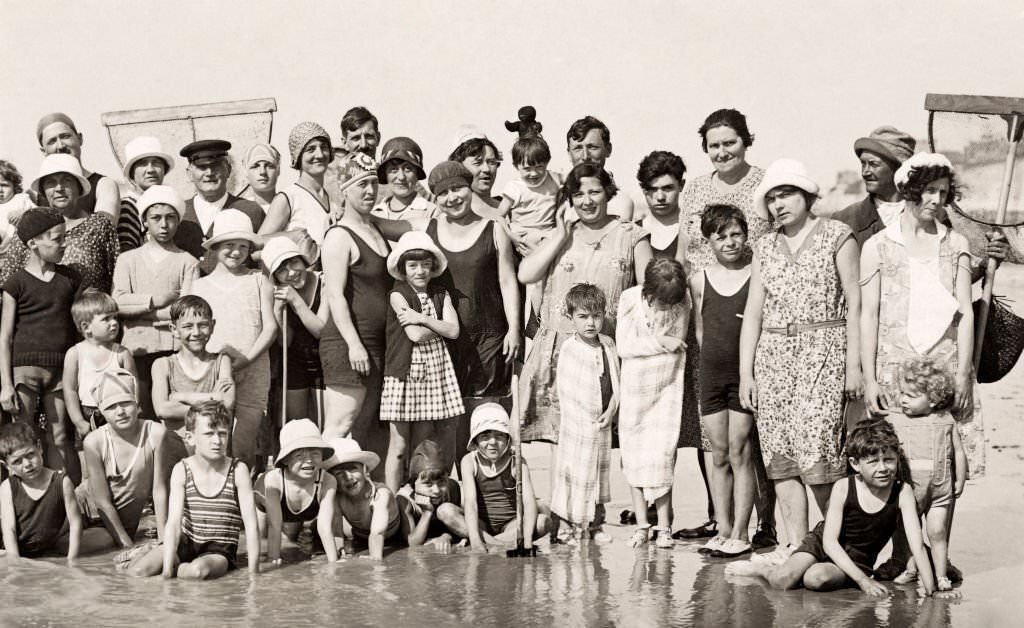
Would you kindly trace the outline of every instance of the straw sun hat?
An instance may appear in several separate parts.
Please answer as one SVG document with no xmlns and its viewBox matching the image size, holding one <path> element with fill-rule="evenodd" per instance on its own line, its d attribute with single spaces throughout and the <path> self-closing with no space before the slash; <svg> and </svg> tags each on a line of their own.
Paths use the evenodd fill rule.
<svg viewBox="0 0 1024 628">
<path fill-rule="evenodd" d="M 216 245 L 229 240 L 245 240 L 251 243 L 254 249 L 262 246 L 262 240 L 254 231 L 250 218 L 241 211 L 233 209 L 224 209 L 217 214 L 214 220 L 211 237 L 202 243 L 203 248 L 209 250 Z"/>
<path fill-rule="evenodd" d="M 362 450 L 360 446 L 353 438 L 334 438 L 328 444 L 334 451 L 333 455 L 322 463 L 323 469 L 330 470 L 339 465 L 352 462 L 362 463 L 366 468 L 367 472 L 371 471 L 379 465 L 380 459 L 378 455 L 372 452 Z"/>
<path fill-rule="evenodd" d="M 297 419 L 285 423 L 280 432 L 279 436 L 280 450 L 275 460 L 275 466 L 280 466 L 289 454 L 301 449 L 320 449 L 325 460 L 335 454 L 335 449 L 325 441 L 314 423 L 308 419 Z"/>
</svg>

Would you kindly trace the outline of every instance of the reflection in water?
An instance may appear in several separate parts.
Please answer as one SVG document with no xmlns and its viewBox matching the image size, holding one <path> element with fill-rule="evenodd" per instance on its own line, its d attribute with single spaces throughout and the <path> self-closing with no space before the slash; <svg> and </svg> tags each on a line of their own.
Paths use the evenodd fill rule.
<svg viewBox="0 0 1024 628">
<path fill-rule="evenodd" d="M 773 592 L 756 579 L 724 577 L 724 562 L 700 557 L 692 544 L 681 544 L 669 552 L 649 546 L 634 550 L 619 539 L 610 545 L 561 546 L 536 558 L 507 558 L 503 555 L 461 551 L 449 557 L 428 548 L 405 549 L 388 554 L 383 564 L 356 556 L 331 565 L 322 558 L 298 562 L 302 554 L 286 554 L 289 563 L 251 578 L 244 568 L 214 582 L 200 583 L 128 578 L 113 571 L 109 556 L 86 558 L 81 569 L 67 569 L 56 561 L 0 561 L 0 625 L 81 624 L 112 626 L 220 625 L 271 626 L 321 625 L 446 627 L 451 626 L 734 626 L 754 628 L 764 626 L 878 626 L 940 628 L 951 626 L 950 601 L 919 599 L 913 587 L 893 587 L 890 599 L 872 600 L 854 588 L 827 594 L 802 591 Z"/>
</svg>

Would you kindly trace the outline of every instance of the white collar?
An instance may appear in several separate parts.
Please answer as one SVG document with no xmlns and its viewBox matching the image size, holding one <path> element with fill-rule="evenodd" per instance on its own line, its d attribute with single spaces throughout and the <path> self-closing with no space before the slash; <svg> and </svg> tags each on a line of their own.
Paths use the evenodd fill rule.
<svg viewBox="0 0 1024 628">
<path fill-rule="evenodd" d="M 225 191 L 224 195 L 212 203 L 207 201 L 198 193 L 194 197 L 194 207 L 198 210 L 201 208 L 208 209 L 213 208 L 219 211 L 219 210 L 223 208 L 227 201 L 229 194 Z"/>
<path fill-rule="evenodd" d="M 432 209 L 431 203 L 418 192 L 412 201 L 403 211 L 411 210 L 424 211 Z M 389 203 L 394 198 L 394 194 L 386 197 L 373 208 L 376 210 L 387 211 L 391 211 Z"/>
<path fill-rule="evenodd" d="M 902 230 L 902 211 L 889 225 L 885 227 L 884 232 L 889 239 L 901 245 L 905 245 L 905 242 Z M 940 241 L 946 236 L 948 229 L 945 225 L 940 222 L 936 221 L 937 234 Z"/>
</svg>

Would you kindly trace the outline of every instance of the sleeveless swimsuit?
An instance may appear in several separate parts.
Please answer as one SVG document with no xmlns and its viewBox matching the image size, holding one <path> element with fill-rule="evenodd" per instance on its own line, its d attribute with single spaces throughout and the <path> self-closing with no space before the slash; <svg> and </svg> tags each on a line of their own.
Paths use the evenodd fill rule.
<svg viewBox="0 0 1024 628">
<path fill-rule="evenodd" d="M 234 478 L 237 460 L 232 458 L 224 484 L 216 495 L 206 496 L 202 494 L 196 484 L 191 470 L 186 462 L 182 463 L 185 470 L 185 499 L 182 523 L 182 535 L 178 546 L 177 553 L 180 563 L 190 562 L 204 555 L 215 554 L 224 556 L 228 560 L 229 569 L 236 568 L 236 563 L 239 535 L 243 525 Z"/>
</svg>

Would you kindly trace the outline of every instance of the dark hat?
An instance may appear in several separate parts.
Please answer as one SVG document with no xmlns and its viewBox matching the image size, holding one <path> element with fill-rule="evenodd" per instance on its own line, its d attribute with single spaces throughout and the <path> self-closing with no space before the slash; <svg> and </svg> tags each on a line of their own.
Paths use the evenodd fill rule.
<svg viewBox="0 0 1024 628">
<path fill-rule="evenodd" d="M 444 456 L 438 444 L 430 440 L 423 440 L 414 451 L 409 463 L 409 471 L 410 477 L 416 478 L 425 471 L 432 470 L 436 470 L 445 471 Z"/>
<path fill-rule="evenodd" d="M 434 195 L 438 195 L 455 187 L 464 186 L 470 186 L 472 182 L 473 176 L 467 168 L 461 163 L 452 161 L 446 161 L 440 163 L 432 169 L 428 181 L 429 188 Z"/>
<path fill-rule="evenodd" d="M 910 135 L 891 126 L 883 126 L 876 129 L 867 137 L 858 138 L 854 145 L 855 154 L 859 157 L 862 151 L 873 152 L 897 167 L 914 154 L 916 146 L 916 140 Z"/>
<path fill-rule="evenodd" d="M 64 224 L 64 218 L 60 211 L 48 207 L 34 207 L 25 211 L 18 221 L 16 232 L 21 242 L 26 243 L 33 238 L 59 225 Z"/>
<path fill-rule="evenodd" d="M 179 154 L 191 163 L 199 159 L 210 158 L 218 158 L 225 157 L 232 146 L 229 141 L 217 139 L 208 139 L 206 140 L 197 140 L 187 145 L 180 150 Z"/>
<path fill-rule="evenodd" d="M 387 141 L 382 148 L 378 171 L 378 179 L 386 182 L 386 165 L 389 161 L 396 160 L 404 161 L 414 167 L 417 172 L 417 180 L 426 179 L 426 174 L 423 168 L 423 155 L 420 147 L 413 139 L 406 137 L 395 137 Z"/>
</svg>

